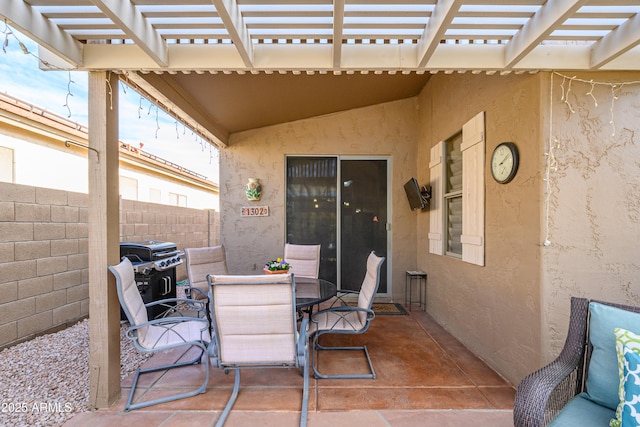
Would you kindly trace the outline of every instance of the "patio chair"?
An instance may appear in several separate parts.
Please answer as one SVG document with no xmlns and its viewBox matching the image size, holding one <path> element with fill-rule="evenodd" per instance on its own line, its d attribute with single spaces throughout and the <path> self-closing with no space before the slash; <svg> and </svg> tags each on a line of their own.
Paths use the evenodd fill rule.
<svg viewBox="0 0 640 427">
<path fill-rule="evenodd" d="M 366 345 L 360 346 L 322 346 L 319 342 L 320 336 L 328 334 L 362 334 L 367 330 L 375 315 L 371 307 L 379 285 L 380 275 L 380 270 L 385 258 L 376 256 L 373 250 L 367 258 L 366 273 L 360 291 L 346 290 L 339 290 L 336 301 L 329 308 L 321 310 L 312 315 L 308 334 L 313 335 L 312 367 L 316 378 L 342 378 L 355 379 L 362 378 L 375 379 L 376 375 Z M 330 375 L 319 372 L 315 361 L 318 350 L 362 350 L 367 358 L 370 374 L 340 374 Z M 358 295 L 357 306 L 349 306 L 342 298 L 349 295 Z"/>
<path fill-rule="evenodd" d="M 228 274 L 225 251 L 224 246 L 218 244 L 218 246 L 195 248 L 184 248 L 186 259 L 185 266 L 189 283 L 189 287 L 186 292 L 191 292 L 191 298 L 198 299 L 208 299 L 209 286 L 207 280 L 207 274 L 217 274 L 224 275 Z"/>
<path fill-rule="evenodd" d="M 318 278 L 319 274 L 320 254 L 321 245 L 304 245 L 290 244 L 286 243 L 284 251 L 284 260 L 290 264 L 290 272 L 299 277 Z"/>
<path fill-rule="evenodd" d="M 211 316 L 215 333 L 209 348 L 209 360 L 213 366 L 223 368 L 227 373 L 231 370 L 235 371 L 234 385 L 232 393 L 215 426 L 223 426 L 235 402 L 239 392 L 241 370 L 247 368 L 302 368 L 303 378 L 303 390 L 300 422 L 300 426 L 307 426 L 309 376 L 308 353 L 308 319 L 303 319 L 298 332 L 295 305 L 295 282 L 292 274 L 282 275 L 255 275 L 243 276 L 219 275 L 207 276 L 211 289 Z"/>
<path fill-rule="evenodd" d="M 614 327 L 636 328 L 638 323 L 640 307 L 624 305 L 608 302 L 572 297 L 571 303 L 568 333 L 562 351 L 556 359 L 549 364 L 528 375 L 521 381 L 516 390 L 513 414 L 515 427 L 541 427 L 549 424 L 585 426 L 592 425 L 609 425 L 609 420 L 616 416 L 616 407 L 620 401 L 619 394 L 620 381 L 616 356 Z M 610 340 L 611 346 L 603 345 Z"/>
<path fill-rule="evenodd" d="M 152 353 L 180 347 L 185 347 L 185 352 L 192 347 L 196 347 L 200 350 L 194 359 L 145 369 L 141 368 L 137 369 L 125 409 L 127 411 L 193 396 L 205 392 L 209 377 L 209 367 L 206 363 L 205 376 L 203 383 L 195 390 L 137 403 L 132 403 L 140 375 L 190 365 L 199 364 L 210 340 L 208 320 L 204 316 L 205 308 L 204 302 L 180 298 L 167 299 L 150 302 L 145 305 L 137 287 L 133 266 L 128 258 L 124 257 L 120 263 L 107 269 L 115 276 L 119 301 L 130 325 L 126 332 L 126 337 L 131 340 L 138 350 L 145 353 Z M 146 308 L 157 304 L 163 304 L 170 308 L 163 318 L 148 320 Z M 177 303 L 182 303 L 190 310 L 194 310 L 203 317 L 188 317 L 181 315 Z"/>
</svg>

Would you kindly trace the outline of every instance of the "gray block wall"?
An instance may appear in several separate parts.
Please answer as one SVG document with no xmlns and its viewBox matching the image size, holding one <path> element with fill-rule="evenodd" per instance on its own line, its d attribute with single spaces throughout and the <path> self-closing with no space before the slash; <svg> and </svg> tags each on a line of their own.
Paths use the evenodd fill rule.
<svg viewBox="0 0 640 427">
<path fill-rule="evenodd" d="M 88 262 L 88 231 L 87 227 L 88 199 L 87 194 L 5 183 L 0 183 L 0 349 L 22 342 L 40 334 L 57 331 L 88 316 L 89 303 Z M 212 210 L 204 210 L 125 200 L 120 200 L 120 241 L 158 240 L 175 242 L 179 249 L 219 244 L 219 213 Z M 177 280 L 186 279 L 185 267 L 177 267 Z"/>
</svg>

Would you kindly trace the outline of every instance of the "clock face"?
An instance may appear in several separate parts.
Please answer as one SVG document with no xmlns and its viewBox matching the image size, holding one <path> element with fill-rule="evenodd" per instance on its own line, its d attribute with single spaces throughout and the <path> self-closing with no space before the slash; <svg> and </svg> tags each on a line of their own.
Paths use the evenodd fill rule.
<svg viewBox="0 0 640 427">
<path fill-rule="evenodd" d="M 496 148 L 493 153 L 491 161 L 491 171 L 494 179 L 498 182 L 503 184 L 511 181 L 517 172 L 518 164 L 518 150 L 514 143 L 501 143 Z"/>
</svg>

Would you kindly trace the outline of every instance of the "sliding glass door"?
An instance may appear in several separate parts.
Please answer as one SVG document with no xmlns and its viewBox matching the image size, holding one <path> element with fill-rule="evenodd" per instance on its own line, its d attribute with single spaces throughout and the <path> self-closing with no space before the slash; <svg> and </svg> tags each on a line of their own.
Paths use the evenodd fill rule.
<svg viewBox="0 0 640 427">
<path fill-rule="evenodd" d="M 341 178 L 340 241 L 340 265 L 341 289 L 359 290 L 366 270 L 366 260 L 372 249 L 379 256 L 387 256 L 387 160 L 341 160 L 340 165 Z M 381 268 L 381 276 L 378 294 L 387 294 L 386 261 Z"/>
<path fill-rule="evenodd" d="M 391 263 L 388 252 L 389 206 L 388 184 L 390 159 L 385 158 L 313 157 L 291 157 L 287 158 L 287 196 L 286 230 L 288 243 L 305 244 L 321 244 L 321 254 L 320 277 L 338 284 L 341 289 L 359 290 L 366 270 L 366 258 L 373 249 L 377 255 L 388 257 L 381 270 L 379 295 L 390 295 L 387 283 L 387 265 Z"/>
<path fill-rule="evenodd" d="M 320 277 L 337 284 L 337 215 L 336 211 L 337 201 L 337 173 L 338 163 L 336 157 L 287 157 L 286 243 L 301 244 L 321 244 L 321 252 Z"/>
</svg>

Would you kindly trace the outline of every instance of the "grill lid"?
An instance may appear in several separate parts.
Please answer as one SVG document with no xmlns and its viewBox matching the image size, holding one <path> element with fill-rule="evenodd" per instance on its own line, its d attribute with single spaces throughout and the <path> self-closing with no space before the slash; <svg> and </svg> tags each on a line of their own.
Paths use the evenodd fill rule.
<svg viewBox="0 0 640 427">
<path fill-rule="evenodd" d="M 155 240 L 146 240 L 148 241 L 128 242 L 120 242 L 120 256 L 128 258 L 134 266 L 134 271 L 139 272 L 149 272 L 153 270 L 163 271 L 177 266 L 183 263 L 183 254 L 178 250 L 175 243 Z"/>
<path fill-rule="evenodd" d="M 139 261 L 153 261 L 176 256 L 180 253 L 177 249 L 176 243 L 171 242 L 167 242 L 155 240 L 146 240 L 148 241 L 130 242 L 120 242 L 120 257 L 127 256 L 132 262 Z"/>
<path fill-rule="evenodd" d="M 156 240 L 145 240 L 147 241 L 127 242 L 121 242 L 120 245 L 121 248 L 125 247 L 126 248 L 146 249 L 153 253 L 162 251 L 171 250 L 175 250 L 176 244 L 172 242 L 168 242 Z"/>
</svg>

